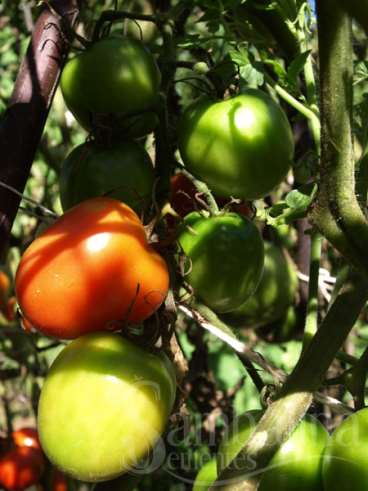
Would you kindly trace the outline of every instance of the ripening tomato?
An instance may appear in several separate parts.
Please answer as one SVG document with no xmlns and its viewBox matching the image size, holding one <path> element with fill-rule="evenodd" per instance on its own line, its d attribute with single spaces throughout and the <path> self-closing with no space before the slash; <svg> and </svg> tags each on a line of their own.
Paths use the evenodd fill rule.
<svg viewBox="0 0 368 491">
<path fill-rule="evenodd" d="M 135 142 L 125 140 L 107 147 L 101 146 L 94 142 L 88 142 L 78 146 L 72 151 L 63 163 L 60 174 L 60 197 L 62 205 L 64 211 L 86 199 L 99 196 L 106 195 L 124 202 L 139 214 L 148 209 L 151 204 L 155 176 L 152 162 L 148 154 L 142 146 Z"/>
<path fill-rule="evenodd" d="M 368 478 L 368 408 L 364 408 L 351 415 L 338 426 L 333 433 L 325 451 L 323 466 L 323 482 L 325 491 L 361 491 L 367 488 Z"/>
<path fill-rule="evenodd" d="M 12 439 L 14 443 L 17 447 L 28 447 L 35 448 L 41 450 L 41 447 L 38 436 L 38 432 L 36 428 L 28 427 L 23 427 L 16 430 L 12 432 Z"/>
<path fill-rule="evenodd" d="M 248 89 L 238 96 L 219 102 L 207 99 L 203 99 L 191 105 L 184 113 L 179 128 L 179 150 L 184 163 L 188 170 L 207 183 L 212 191 L 220 196 L 228 197 L 232 196 L 249 200 L 263 197 L 271 192 L 285 177 L 291 165 L 294 148 L 292 132 L 288 120 L 280 107 L 265 93 L 257 89 Z"/>
<path fill-rule="evenodd" d="M 62 471 L 77 479 L 91 482 L 112 479 L 129 470 L 148 454 L 160 437 L 166 425 L 175 400 L 176 386 L 173 365 L 163 353 L 157 354 L 144 350 L 116 333 L 99 332 L 83 336 L 72 342 L 58 355 L 47 376 L 41 391 L 38 414 L 38 428 L 42 447 L 50 461 Z"/>
<path fill-rule="evenodd" d="M 102 126 L 111 125 L 120 125 L 127 136 L 134 138 L 141 136 L 150 132 L 157 123 L 157 116 L 151 110 L 158 100 L 161 77 L 158 67 L 153 56 L 140 41 L 113 36 L 98 41 L 93 44 L 82 53 L 71 59 L 64 68 L 61 78 L 61 88 L 66 104 L 81 125 L 88 131 L 102 122 Z"/>
<path fill-rule="evenodd" d="M 8 276 L 5 272 L 0 270 L 0 313 L 2 313 L 6 318 L 7 316 L 7 307 L 8 297 L 10 286 L 10 281 Z"/>
<path fill-rule="evenodd" d="M 192 287 L 196 296 L 217 313 L 229 312 L 240 306 L 246 298 L 253 294 L 259 283 L 262 274 L 264 258 L 263 240 L 255 224 L 248 219 L 234 213 L 228 213 L 207 217 L 197 212 L 193 212 L 186 216 L 179 231 L 178 242 L 181 248 L 188 259 L 188 272 L 185 278 Z"/>
<path fill-rule="evenodd" d="M 321 472 L 323 453 L 329 437 L 327 431 L 321 423 L 313 417 L 307 415 L 299 424 L 288 439 L 282 444 L 263 472 L 258 491 L 323 491 Z M 241 468 L 242 454 L 238 455 L 246 443 L 262 415 L 262 411 L 248 411 L 233 420 L 224 439 L 220 445 L 217 457 L 217 465 L 219 474 L 234 459 L 240 459 L 234 464 Z"/>
<path fill-rule="evenodd" d="M 0 458 L 0 484 L 9 491 L 22 491 L 30 486 L 38 483 L 44 470 L 45 463 L 43 455 L 40 450 L 30 447 L 17 447 L 14 449 L 9 451 Z"/>
<path fill-rule="evenodd" d="M 240 307 L 223 316 L 225 321 L 234 326 L 246 325 L 261 326 L 275 321 L 282 317 L 294 299 L 297 291 L 298 283 L 296 269 L 285 256 L 281 248 L 269 242 L 264 242 L 265 253 L 265 257 L 263 274 L 260 282 L 254 294 L 244 303 Z"/>
<path fill-rule="evenodd" d="M 159 308 L 166 296 L 169 284 L 169 278 L 167 266 L 163 258 L 148 244 L 143 225 L 133 210 L 123 203 L 113 199 L 100 197 L 84 201 L 68 211 L 34 240 L 22 256 L 16 275 L 15 283 L 17 299 L 23 315 L 32 326 L 47 335 L 63 339 L 71 339 L 89 332 L 105 329 L 120 329 L 127 323 L 135 324 L 144 320 Z"/>
</svg>

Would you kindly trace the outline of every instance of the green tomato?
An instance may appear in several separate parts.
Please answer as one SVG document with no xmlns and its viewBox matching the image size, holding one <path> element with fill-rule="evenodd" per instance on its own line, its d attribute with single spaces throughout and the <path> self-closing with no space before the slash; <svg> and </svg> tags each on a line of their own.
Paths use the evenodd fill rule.
<svg viewBox="0 0 368 491">
<path fill-rule="evenodd" d="M 237 326 L 242 325 L 247 325 L 260 326 L 271 323 L 282 317 L 286 310 L 293 302 L 297 290 L 298 282 L 295 268 L 285 256 L 281 248 L 269 242 L 265 242 L 264 246 L 265 252 L 265 257 L 263 274 L 260 282 L 254 294 L 244 303 L 239 307 L 228 314 L 224 315 L 224 320 L 230 324 Z"/>
<path fill-rule="evenodd" d="M 140 41 L 126 38 L 110 37 L 101 40 L 95 43 L 81 54 L 71 59 L 64 67 L 61 78 L 61 88 L 66 104 L 78 121 L 87 131 L 100 123 L 104 126 L 109 120 L 109 116 L 113 115 L 112 122 L 120 121 L 123 127 L 124 118 L 141 113 L 144 121 L 146 111 L 150 110 L 158 101 L 161 76 L 155 60 Z M 147 122 L 142 124 L 138 137 L 149 132 L 145 125 L 152 129 L 152 123 Z M 136 129 L 129 133 L 129 121 L 125 127 L 127 132 L 126 136 L 137 137 Z"/>
<path fill-rule="evenodd" d="M 268 331 L 272 331 L 274 333 L 273 342 L 279 343 L 287 341 L 291 339 L 295 333 L 298 323 L 300 321 L 300 316 L 294 306 L 290 306 L 283 314 L 281 317 L 267 326 Z"/>
<path fill-rule="evenodd" d="M 217 477 L 217 465 L 216 458 L 214 458 L 203 465 L 203 466 L 198 473 L 194 482 L 192 491 L 207 491 L 216 479 Z"/>
<path fill-rule="evenodd" d="M 299 424 L 287 441 L 282 444 L 269 463 L 267 468 L 263 471 L 258 491 L 323 491 L 321 469 L 323 452 L 328 440 L 328 433 L 321 423 L 311 416 L 306 416 Z M 241 455 L 237 456 L 246 443 L 262 415 L 261 411 L 250 411 L 240 416 L 233 421 L 225 438 L 219 448 L 217 463 L 219 474 L 234 459 L 239 459 L 237 465 L 241 466 Z M 334 490 L 341 489 L 337 486 Z"/>
<path fill-rule="evenodd" d="M 152 201 L 152 192 L 155 178 L 153 164 L 148 154 L 141 145 L 133 141 L 122 141 L 109 147 L 100 146 L 93 142 L 88 142 L 78 146 L 72 151 L 62 165 L 60 176 L 60 197 L 62 205 L 64 211 L 87 199 L 99 196 L 106 195 L 124 202 L 131 207 L 139 214 L 148 209 Z"/>
<path fill-rule="evenodd" d="M 323 465 L 323 479 L 325 491 L 362 491 L 367 488 L 368 480 L 368 407 L 358 411 L 344 420 L 342 424 L 336 428 L 326 448 Z"/>
<path fill-rule="evenodd" d="M 193 104 L 184 112 L 179 129 L 179 147 L 182 159 L 189 171 L 205 181 L 216 194 L 227 197 L 233 196 L 249 200 L 263 197 L 271 192 L 273 188 L 281 183 L 290 168 L 294 149 L 292 133 L 288 120 L 282 110 L 268 95 L 257 89 L 248 89 L 240 95 L 223 101 L 217 102 L 205 99 Z"/>
<path fill-rule="evenodd" d="M 111 479 L 129 470 L 150 452 L 164 430 L 175 399 L 175 379 L 173 367 L 165 355 L 157 355 L 144 350 L 117 334 L 100 332 L 83 336 L 70 343 L 57 357 L 46 378 L 41 393 L 38 412 L 38 429 L 42 447 L 49 460 L 59 469 L 77 479 L 93 482 Z"/>
<path fill-rule="evenodd" d="M 192 212 L 185 217 L 178 236 L 178 243 L 188 259 L 188 273 L 185 278 L 194 290 L 194 294 L 208 306 L 216 312 L 221 313 L 233 310 L 242 304 L 245 298 L 249 297 L 256 290 L 262 274 L 264 258 L 263 240 L 257 228 L 252 221 L 235 213 L 228 213 L 207 218 L 198 212 Z"/>
</svg>

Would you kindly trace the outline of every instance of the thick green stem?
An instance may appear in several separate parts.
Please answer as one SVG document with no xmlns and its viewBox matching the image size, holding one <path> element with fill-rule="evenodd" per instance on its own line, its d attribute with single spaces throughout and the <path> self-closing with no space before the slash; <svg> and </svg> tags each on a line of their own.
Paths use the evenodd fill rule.
<svg viewBox="0 0 368 491">
<path fill-rule="evenodd" d="M 353 55 L 350 18 L 335 0 L 317 0 L 321 88 L 320 92 L 321 104 L 321 128 L 322 134 L 320 186 L 316 205 L 313 212 L 314 222 L 329 241 L 345 255 L 352 264 L 368 272 L 368 223 L 358 201 L 355 191 L 355 167 L 354 163 L 351 126 L 352 110 Z M 334 223 L 331 231 L 331 217 Z M 341 233 L 336 233 L 336 229 L 340 229 Z"/>
<path fill-rule="evenodd" d="M 318 323 L 318 295 L 319 269 L 321 256 L 322 236 L 318 233 L 314 233 L 311 240 L 311 254 L 310 259 L 309 282 L 307 309 L 303 343 L 305 348 L 317 331 Z"/>
<path fill-rule="evenodd" d="M 324 375 L 355 322 L 368 297 L 368 283 L 366 279 L 354 272 L 342 289 L 323 321 L 320 328 L 312 340 L 279 394 L 278 398 L 267 410 L 243 449 L 244 458 L 240 461 L 249 464 L 247 468 L 240 469 L 232 467 L 232 463 L 222 472 L 212 490 L 235 491 L 256 491 L 263 470 L 272 456 L 305 414 L 312 401 L 312 395 L 321 385 Z"/>
</svg>

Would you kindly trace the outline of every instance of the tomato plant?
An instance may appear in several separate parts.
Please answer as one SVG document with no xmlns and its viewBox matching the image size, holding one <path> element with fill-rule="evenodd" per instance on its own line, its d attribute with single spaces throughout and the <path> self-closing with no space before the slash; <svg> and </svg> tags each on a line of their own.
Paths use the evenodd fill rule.
<svg viewBox="0 0 368 491">
<path fill-rule="evenodd" d="M 98 196 L 105 195 L 122 201 L 132 208 L 139 214 L 146 210 L 151 206 L 154 181 L 154 170 L 150 157 L 142 146 L 133 141 L 123 141 L 107 147 L 92 142 L 88 142 L 75 148 L 63 163 L 60 175 L 60 198 L 64 211 L 86 199 Z"/>
<path fill-rule="evenodd" d="M 67 346 L 60 354 L 50 369 L 41 392 L 38 416 L 38 425 L 41 444 L 50 461 L 64 472 L 78 479 L 88 481 L 101 481 L 110 479 L 128 470 L 150 451 L 163 432 L 175 399 L 175 377 L 172 365 L 164 354 L 159 355 L 145 351 L 117 334 L 99 332 L 80 337 Z"/>
<path fill-rule="evenodd" d="M 216 216 L 206 217 L 197 212 L 193 212 L 186 216 L 178 236 L 178 243 L 188 259 L 188 273 L 186 277 L 189 284 L 193 287 L 195 295 L 207 305 L 217 312 L 227 312 L 237 307 L 254 292 L 260 280 L 262 274 L 264 258 L 263 242 L 257 227 L 248 219 L 234 213 L 229 213 Z"/>
<path fill-rule="evenodd" d="M 29 447 L 41 450 L 40 441 L 39 443 L 38 433 L 36 428 L 28 427 L 23 427 L 16 430 L 12 432 L 12 439 L 15 445 L 19 447 Z"/>
<path fill-rule="evenodd" d="M 161 305 L 167 293 L 169 282 L 167 267 L 165 261 L 148 243 L 142 223 L 132 209 L 119 201 L 109 198 L 94 198 L 83 202 L 68 211 L 38 237 L 28 248 L 23 255 L 16 274 L 16 291 L 18 302 L 24 316 L 30 324 L 47 335 L 62 338 L 74 338 L 82 334 L 103 329 L 119 329 L 127 323 L 137 324 L 148 317 Z"/>
<path fill-rule="evenodd" d="M 244 303 L 239 307 L 225 316 L 227 321 L 231 324 L 236 325 L 250 325 L 259 326 L 270 323 L 279 319 L 293 302 L 296 294 L 298 282 L 295 268 L 285 256 L 281 248 L 276 245 L 266 241 L 264 245 L 265 251 L 265 255 L 264 268 L 261 280 L 254 294 Z"/>
<path fill-rule="evenodd" d="M 206 182 L 214 193 L 227 197 L 233 196 L 245 199 L 254 199 L 263 197 L 271 192 L 285 177 L 290 167 L 293 156 L 293 138 L 289 123 L 281 108 L 267 95 L 258 89 L 248 89 L 238 96 L 217 102 L 207 99 L 203 99 L 191 105 L 184 113 L 179 129 L 179 147 L 182 159 L 188 170 Z"/>
<path fill-rule="evenodd" d="M 323 466 L 323 479 L 325 491 L 339 490 L 344 491 L 356 491 L 364 489 L 368 480 L 367 436 L 368 428 L 368 409 L 364 408 L 351 415 L 338 426 L 333 433 L 325 451 Z"/>
<path fill-rule="evenodd" d="M 38 483 L 43 473 L 45 464 L 43 455 L 40 450 L 30 447 L 23 446 L 10 450 L 0 458 L 0 484 L 9 491 L 22 491 L 30 486 Z"/>
<path fill-rule="evenodd" d="M 294 491 L 298 489 L 305 491 L 322 491 L 322 480 L 321 469 L 323 452 L 328 440 L 328 433 L 322 424 L 316 419 L 307 415 L 299 424 L 287 441 L 282 444 L 263 472 L 258 491 Z M 223 440 L 220 445 L 217 457 L 217 465 L 219 474 L 235 457 L 240 466 L 242 457 L 238 454 L 245 444 L 262 415 L 262 411 L 248 411 L 232 421 Z"/>
<path fill-rule="evenodd" d="M 61 79 L 61 87 L 65 102 L 80 124 L 88 130 L 101 123 L 106 124 L 105 117 L 111 115 L 116 117 L 112 121 L 112 125 L 118 124 L 124 131 L 126 136 L 137 137 L 147 134 L 157 123 L 157 117 L 150 111 L 158 99 L 161 76 L 154 58 L 140 41 L 126 38 L 110 37 L 101 40 L 93 44 L 82 53 L 71 59 L 64 68 Z M 140 117 L 136 113 L 144 113 Z"/>
</svg>

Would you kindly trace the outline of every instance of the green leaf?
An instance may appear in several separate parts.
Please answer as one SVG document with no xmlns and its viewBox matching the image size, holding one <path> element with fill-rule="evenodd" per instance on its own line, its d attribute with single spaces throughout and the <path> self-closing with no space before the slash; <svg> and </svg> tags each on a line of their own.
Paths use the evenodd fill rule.
<svg viewBox="0 0 368 491">
<path fill-rule="evenodd" d="M 297 85 L 297 79 L 299 75 L 303 69 L 309 56 L 311 51 L 309 50 L 305 51 L 300 54 L 291 62 L 287 71 L 287 75 L 289 82 L 293 85 Z"/>
<path fill-rule="evenodd" d="M 285 201 L 289 208 L 296 209 L 304 209 L 308 208 L 312 201 L 316 190 L 316 185 L 312 184 L 308 184 L 303 186 L 298 189 L 293 190 L 286 195 Z"/>
</svg>

